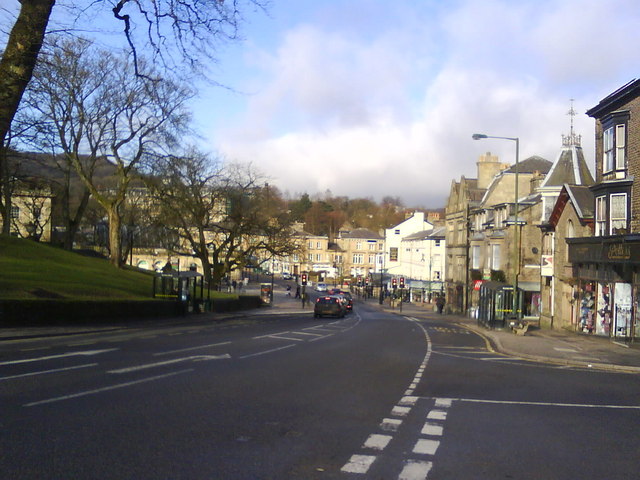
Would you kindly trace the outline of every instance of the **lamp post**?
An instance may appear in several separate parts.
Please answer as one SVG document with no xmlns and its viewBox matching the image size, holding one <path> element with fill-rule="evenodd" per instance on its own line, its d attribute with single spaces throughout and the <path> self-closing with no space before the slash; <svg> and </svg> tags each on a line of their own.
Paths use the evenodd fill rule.
<svg viewBox="0 0 640 480">
<path fill-rule="evenodd" d="M 513 317 L 518 318 L 518 313 L 517 309 L 518 305 L 518 276 L 520 265 L 520 255 L 518 222 L 519 200 L 518 184 L 519 180 L 519 137 L 510 137 L 492 136 L 476 133 L 472 135 L 473 140 L 488 139 L 500 139 L 514 141 L 516 146 L 515 159 L 515 188 L 514 211 L 514 226 L 515 230 L 514 235 L 514 256 L 516 261 L 513 278 L 513 294 L 512 313 Z"/>
</svg>

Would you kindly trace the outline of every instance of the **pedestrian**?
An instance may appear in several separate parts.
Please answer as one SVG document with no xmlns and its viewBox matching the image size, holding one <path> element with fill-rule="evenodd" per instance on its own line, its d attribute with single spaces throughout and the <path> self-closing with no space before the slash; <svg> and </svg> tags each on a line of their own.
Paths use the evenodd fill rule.
<svg viewBox="0 0 640 480">
<path fill-rule="evenodd" d="M 286 294 L 289 298 L 291 295 L 291 287 L 288 283 L 286 286 Z"/>
<path fill-rule="evenodd" d="M 295 297 L 293 298 L 299 299 L 300 297 L 300 287 L 298 284 L 296 288 Z"/>
<path fill-rule="evenodd" d="M 436 302 L 437 309 L 439 314 L 442 314 L 446 301 L 445 302 L 445 298 L 442 294 L 441 296 L 437 297 Z"/>
</svg>

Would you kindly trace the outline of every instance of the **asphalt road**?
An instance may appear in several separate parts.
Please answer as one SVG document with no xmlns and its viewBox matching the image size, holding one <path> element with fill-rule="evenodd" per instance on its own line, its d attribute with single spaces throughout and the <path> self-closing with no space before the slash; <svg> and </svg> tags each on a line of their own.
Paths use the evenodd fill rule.
<svg viewBox="0 0 640 480">
<path fill-rule="evenodd" d="M 372 305 L 356 303 L 355 312 L 343 319 L 313 319 L 311 313 L 254 317 L 218 325 L 196 324 L 135 328 L 77 336 L 0 343 L 0 471 L 5 479 L 358 479 L 569 479 L 636 478 L 640 460 L 640 380 L 637 375 L 596 372 L 528 362 L 488 352 L 482 337 L 447 323 L 446 318 L 429 315 L 417 318 L 380 312 Z"/>
</svg>

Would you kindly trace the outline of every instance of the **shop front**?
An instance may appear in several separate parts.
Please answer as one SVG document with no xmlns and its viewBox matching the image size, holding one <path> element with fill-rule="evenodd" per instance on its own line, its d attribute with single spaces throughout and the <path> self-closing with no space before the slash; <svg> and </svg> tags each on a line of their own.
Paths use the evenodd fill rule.
<svg viewBox="0 0 640 480">
<path fill-rule="evenodd" d="M 577 317 L 575 323 L 578 331 L 585 333 L 609 337 L 618 341 L 629 342 L 640 339 L 640 327 L 637 314 L 640 289 L 640 237 L 636 235 L 626 236 L 578 238 L 566 240 L 569 244 L 569 259 L 573 266 L 573 273 L 577 280 L 577 289 L 574 296 L 578 306 L 574 310 Z"/>
</svg>

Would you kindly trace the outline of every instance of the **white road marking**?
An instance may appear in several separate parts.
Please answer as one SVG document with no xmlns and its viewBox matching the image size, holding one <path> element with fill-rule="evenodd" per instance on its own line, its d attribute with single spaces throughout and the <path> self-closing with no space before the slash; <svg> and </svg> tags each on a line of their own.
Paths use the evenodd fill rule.
<svg viewBox="0 0 640 480">
<path fill-rule="evenodd" d="M 25 407 L 29 407 L 62 401 L 80 397 L 104 392 L 148 382 L 157 380 L 193 371 L 193 368 L 156 376 L 118 384 L 96 389 L 76 393 L 34 402 L 23 405 Z"/>
<path fill-rule="evenodd" d="M 201 361 L 218 360 L 231 358 L 229 354 L 224 354 L 222 355 L 203 355 L 186 357 L 159 362 L 134 366 L 120 369 L 110 370 L 106 373 L 117 374 L 128 373 L 141 370 L 152 368 L 188 361 Z"/>
<path fill-rule="evenodd" d="M 255 353 L 242 356 L 238 358 L 243 359 L 262 355 L 282 350 L 296 346 L 296 344 L 291 344 L 285 346 L 272 349 Z"/>
<path fill-rule="evenodd" d="M 427 461 L 421 461 L 409 460 L 404 463 L 404 467 L 399 476 L 397 480 L 425 480 L 427 477 L 432 467 L 432 463 Z"/>
<path fill-rule="evenodd" d="M 202 349 L 231 344 L 230 340 L 225 342 L 222 342 L 211 344 L 197 346 L 168 351 L 159 352 L 152 355 L 154 356 L 159 356 L 172 354 L 195 350 Z"/>
<path fill-rule="evenodd" d="M 516 357 L 485 357 L 483 358 L 479 357 L 476 359 L 483 361 L 497 361 L 495 360 L 502 361 L 510 361 L 518 358 Z"/>
<path fill-rule="evenodd" d="M 405 416 L 411 411 L 411 407 L 394 406 L 391 412 L 392 415 L 399 416 Z"/>
<path fill-rule="evenodd" d="M 415 445 L 413 449 L 413 453 L 420 454 L 430 455 L 434 455 L 439 446 L 440 441 L 436 440 L 426 439 L 419 439 Z"/>
<path fill-rule="evenodd" d="M 423 427 L 421 431 L 422 435 L 437 436 L 442 436 L 443 432 L 443 427 L 442 425 L 429 422 L 426 422 Z"/>
<path fill-rule="evenodd" d="M 440 407 L 447 408 L 451 406 L 453 400 L 449 398 L 436 398 L 435 401 L 435 405 L 436 407 Z"/>
<path fill-rule="evenodd" d="M 299 331 L 294 331 L 296 332 L 290 332 L 296 335 L 302 335 L 317 336 L 321 336 L 324 334 L 320 333 L 311 333 Z"/>
<path fill-rule="evenodd" d="M 579 353 L 577 352 L 579 351 L 573 348 L 566 348 L 558 347 L 553 347 L 555 351 L 564 352 Z"/>
<path fill-rule="evenodd" d="M 640 405 L 623 405 L 601 404 L 576 404 L 566 403 L 544 402 L 522 401 L 489 400 L 482 399 L 460 398 L 453 398 L 452 400 L 473 403 L 483 403 L 492 404 L 513 405 L 536 406 L 568 407 L 571 408 L 592 408 L 615 409 L 623 409 L 640 410 Z"/>
<path fill-rule="evenodd" d="M 382 450 L 386 447 L 393 437 L 389 435 L 371 434 L 365 442 L 363 446 L 365 448 L 369 448 L 377 450 Z"/>
<path fill-rule="evenodd" d="M 269 338 L 281 339 L 286 340 L 301 342 L 303 342 L 306 340 L 299 338 L 291 337 L 276 335 L 270 335 Z M 296 333 L 294 332 L 290 332 L 294 334 Z"/>
<path fill-rule="evenodd" d="M 406 405 L 414 406 L 416 403 L 419 397 L 415 396 L 404 396 L 398 403 L 399 405 L 408 406 Z"/>
<path fill-rule="evenodd" d="M 447 411 L 439 410 L 431 410 L 427 416 L 427 419 L 440 420 L 446 420 L 447 415 Z"/>
<path fill-rule="evenodd" d="M 384 418 L 380 425 L 380 428 L 385 431 L 389 431 L 396 432 L 401 425 L 403 420 L 399 419 Z"/>
<path fill-rule="evenodd" d="M 348 463 L 344 465 L 341 469 L 341 471 L 349 473 L 353 473 L 366 474 L 373 463 L 377 457 L 369 455 L 352 455 Z"/>
<path fill-rule="evenodd" d="M 85 351 L 70 352 L 63 354 L 53 355 L 42 357 L 0 362 L 0 365 L 13 365 L 18 364 L 29 363 L 54 359 L 70 357 L 75 356 L 89 356 L 119 350 L 117 347 L 112 349 L 93 350 Z"/>
<path fill-rule="evenodd" d="M 333 333 L 331 334 L 323 335 L 323 336 L 315 338 L 309 340 L 309 342 L 313 342 L 327 338 L 332 336 L 334 335 Z"/>
<path fill-rule="evenodd" d="M 0 381 L 5 380 L 25 377 L 38 375 L 45 374 L 53 373 L 77 369 L 86 368 L 99 365 L 96 363 L 92 363 L 90 364 L 86 364 L 75 366 L 55 369 L 33 372 L 3 377 L 0 377 Z"/>
<path fill-rule="evenodd" d="M 290 333 L 290 331 L 283 331 L 285 332 L 280 332 L 276 333 L 268 334 L 265 335 L 252 337 L 252 339 L 259 339 L 271 337 L 277 335 L 284 335 Z"/>
</svg>

